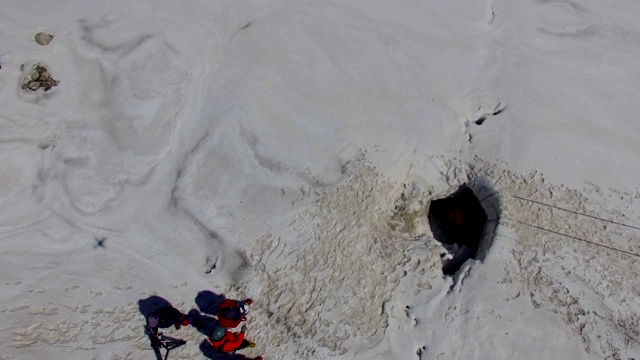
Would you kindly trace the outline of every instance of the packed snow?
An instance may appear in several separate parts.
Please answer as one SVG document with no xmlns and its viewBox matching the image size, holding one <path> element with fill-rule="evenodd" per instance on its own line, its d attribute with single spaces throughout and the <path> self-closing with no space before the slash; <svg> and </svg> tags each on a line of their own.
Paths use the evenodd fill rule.
<svg viewBox="0 0 640 360">
<path fill-rule="evenodd" d="M 294 1 L 240 0 L 179 2 L 138 0 L 4 1 L 0 15 L 0 254 L 0 359 L 154 359 L 143 316 L 153 306 L 164 302 L 210 319 L 212 298 L 251 299 L 247 337 L 257 345 L 238 352 L 250 358 L 360 360 L 419 359 L 640 359 L 640 167 L 637 162 L 640 151 L 637 93 L 640 89 L 640 2 L 630 0 L 420 1 Z M 442 274 L 443 246 L 435 240 L 427 218 L 430 202 L 451 195 L 463 183 L 471 188 L 487 211 L 486 246 L 453 277 Z M 225 359 L 208 351 L 205 334 L 190 326 L 164 332 L 188 343 L 170 352 L 169 359 Z"/>
</svg>

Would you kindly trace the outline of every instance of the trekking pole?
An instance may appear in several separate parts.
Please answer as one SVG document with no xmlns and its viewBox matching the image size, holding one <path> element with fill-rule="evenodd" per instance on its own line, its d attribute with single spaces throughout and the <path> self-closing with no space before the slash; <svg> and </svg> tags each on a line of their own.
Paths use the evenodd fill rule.
<svg viewBox="0 0 640 360">
<path fill-rule="evenodd" d="M 165 360 L 169 359 L 168 358 L 169 352 L 174 349 L 184 345 L 187 343 L 185 340 L 177 339 L 172 338 L 161 335 L 161 340 L 162 346 L 166 349 L 166 353 L 164 359 Z"/>
<path fill-rule="evenodd" d="M 177 339 L 160 335 L 156 342 L 151 344 L 154 351 L 157 360 L 167 360 L 170 351 L 174 349 L 184 345 L 187 343 L 185 340 Z M 164 358 L 160 351 L 160 346 L 166 350 Z"/>
</svg>

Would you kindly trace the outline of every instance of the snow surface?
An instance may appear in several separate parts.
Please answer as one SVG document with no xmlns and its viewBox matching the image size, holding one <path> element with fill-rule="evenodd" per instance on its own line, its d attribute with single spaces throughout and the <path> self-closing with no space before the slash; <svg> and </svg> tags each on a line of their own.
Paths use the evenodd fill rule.
<svg viewBox="0 0 640 360">
<path fill-rule="evenodd" d="M 636 359 L 640 357 L 640 237 L 639 140 L 640 2 L 631 0 L 417 1 L 413 0 L 251 1 L 60 1 L 4 0 L 0 14 L 0 312 L 0 359 L 153 359 L 144 330 L 144 307 L 159 296 L 185 312 L 195 308 L 206 313 L 206 297 L 253 298 L 247 336 L 258 345 L 242 353 L 267 359 Z M 432 236 L 426 217 L 430 200 L 445 197 L 466 181 L 474 190 L 493 215 L 494 242 L 482 260 L 469 261 L 455 278 L 441 276 L 441 247 Z M 171 352 L 170 359 L 207 359 L 204 335 L 190 327 L 166 333 L 189 341 L 186 346 Z M 44 62 L 59 85 L 47 92 L 26 93 L 19 87 L 33 64 Z M 32 37 L 40 31 L 55 35 L 49 46 L 39 46 Z"/>
</svg>

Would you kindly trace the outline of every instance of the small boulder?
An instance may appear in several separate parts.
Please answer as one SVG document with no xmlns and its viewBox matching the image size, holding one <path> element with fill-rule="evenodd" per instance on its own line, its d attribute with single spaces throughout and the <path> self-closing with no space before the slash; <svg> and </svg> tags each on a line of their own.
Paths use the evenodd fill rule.
<svg viewBox="0 0 640 360">
<path fill-rule="evenodd" d="M 59 81 L 52 78 L 49 72 L 44 63 L 38 63 L 33 65 L 30 71 L 26 75 L 22 82 L 21 87 L 24 91 L 30 92 L 34 92 L 42 88 L 45 92 L 50 90 L 53 87 L 58 85 Z"/>
<path fill-rule="evenodd" d="M 38 32 L 34 37 L 34 39 L 39 45 L 44 46 L 48 45 L 53 39 L 54 37 L 53 35 L 42 32 Z"/>
</svg>

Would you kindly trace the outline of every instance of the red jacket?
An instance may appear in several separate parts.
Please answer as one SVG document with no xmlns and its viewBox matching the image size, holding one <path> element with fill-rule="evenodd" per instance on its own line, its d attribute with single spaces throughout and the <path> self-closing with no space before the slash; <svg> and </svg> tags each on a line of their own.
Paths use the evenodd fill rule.
<svg viewBox="0 0 640 360">
<path fill-rule="evenodd" d="M 209 340 L 213 347 L 224 352 L 230 352 L 235 350 L 239 348 L 243 341 L 245 335 L 243 331 L 237 334 L 233 333 L 229 331 L 226 331 L 222 339 L 216 341 L 211 338 Z"/>
<path fill-rule="evenodd" d="M 219 306 L 216 314 L 218 318 L 220 326 L 226 328 L 234 328 L 238 326 L 242 321 L 242 316 L 239 309 L 239 302 L 235 300 L 229 299 L 225 299 Z"/>
</svg>

